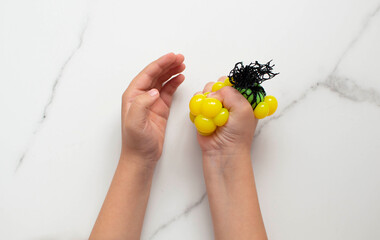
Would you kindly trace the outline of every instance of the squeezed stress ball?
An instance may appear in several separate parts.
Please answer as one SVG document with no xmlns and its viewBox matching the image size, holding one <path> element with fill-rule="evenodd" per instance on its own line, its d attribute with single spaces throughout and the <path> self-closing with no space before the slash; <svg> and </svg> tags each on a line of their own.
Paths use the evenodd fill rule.
<svg viewBox="0 0 380 240">
<path fill-rule="evenodd" d="M 237 63 L 228 76 L 223 82 L 216 82 L 212 87 L 212 92 L 215 92 L 226 86 L 230 86 L 238 90 L 247 100 L 251 104 L 255 117 L 259 119 L 262 119 L 273 114 L 277 110 L 278 102 L 274 96 L 267 96 L 265 91 L 261 84 L 261 83 L 274 77 L 279 73 L 272 73 L 274 65 L 270 65 L 271 61 L 265 64 L 261 64 L 257 62 L 244 66 L 242 62 Z M 216 99 L 207 97 L 208 93 L 207 91 L 206 93 L 193 96 L 189 103 L 190 113 L 190 119 L 195 125 L 198 131 L 202 135 L 210 135 L 219 127 L 223 126 L 227 122 L 229 115 L 228 109 L 222 107 L 222 103 Z"/>
<path fill-rule="evenodd" d="M 197 94 L 193 96 L 189 103 L 190 113 L 190 119 L 195 125 L 198 131 L 202 135 L 209 135 L 213 133 L 216 129 L 218 127 L 224 126 L 228 119 L 229 113 L 227 109 L 223 107 L 222 103 L 218 99 L 212 98 L 207 97 L 208 92 L 204 94 Z"/>
</svg>

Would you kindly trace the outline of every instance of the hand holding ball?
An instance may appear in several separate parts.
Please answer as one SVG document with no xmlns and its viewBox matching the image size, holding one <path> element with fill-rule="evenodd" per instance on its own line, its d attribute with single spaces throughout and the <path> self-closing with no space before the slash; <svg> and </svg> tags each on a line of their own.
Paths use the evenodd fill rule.
<svg viewBox="0 0 380 240">
<path fill-rule="evenodd" d="M 214 83 L 212 87 L 212 92 L 216 92 L 226 86 L 230 86 L 236 89 L 245 97 L 252 107 L 254 115 L 258 119 L 262 119 L 273 114 L 277 110 L 278 103 L 275 97 L 271 96 L 266 96 L 266 93 L 261 83 L 274 77 L 279 73 L 272 73 L 273 67 L 270 62 L 265 64 L 261 64 L 257 62 L 244 66 L 242 62 L 237 63 L 229 75 L 224 81 Z M 195 125 L 198 131 L 202 135 L 210 135 L 219 127 L 225 125 L 228 120 L 229 114 L 228 110 L 224 108 L 221 102 L 216 99 L 207 97 L 209 92 L 193 96 L 189 103 L 190 113 L 190 119 Z"/>
</svg>

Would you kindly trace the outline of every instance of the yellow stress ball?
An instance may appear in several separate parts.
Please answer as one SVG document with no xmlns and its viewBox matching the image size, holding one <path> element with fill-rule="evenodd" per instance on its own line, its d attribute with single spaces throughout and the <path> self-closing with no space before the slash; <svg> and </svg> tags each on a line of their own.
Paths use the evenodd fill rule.
<svg viewBox="0 0 380 240">
<path fill-rule="evenodd" d="M 214 122 L 217 126 L 221 126 L 225 125 L 226 121 L 227 122 L 229 115 L 229 113 L 227 109 L 226 108 L 222 108 L 218 115 L 215 116 L 213 120 Z"/>
<path fill-rule="evenodd" d="M 226 86 L 224 83 L 225 82 L 217 82 L 213 84 L 212 88 L 212 92 L 215 92 Z"/>
<path fill-rule="evenodd" d="M 189 115 L 190 119 L 194 124 L 194 120 L 196 116 L 194 115 L 190 112 Z"/>
<path fill-rule="evenodd" d="M 212 119 L 210 119 L 202 115 L 199 115 L 195 117 L 194 123 L 197 129 L 200 133 L 202 135 L 208 135 L 214 132 L 216 128 L 216 126 Z"/>
<path fill-rule="evenodd" d="M 257 119 L 262 119 L 266 117 L 268 115 L 269 111 L 269 104 L 265 102 L 260 102 L 256 107 L 254 111 L 254 114 Z"/>
<path fill-rule="evenodd" d="M 202 103 L 203 101 L 206 97 L 202 94 L 198 94 L 194 96 L 190 99 L 189 106 L 191 114 L 192 114 L 196 116 L 200 114 L 201 110 Z"/>
<path fill-rule="evenodd" d="M 230 81 L 228 77 L 224 80 L 225 87 L 226 86 L 233 86 L 233 85 Z"/>
<path fill-rule="evenodd" d="M 207 95 L 211 92 L 207 92 L 203 93 L 203 95 L 207 97 Z"/>
<path fill-rule="evenodd" d="M 220 112 L 222 108 L 222 104 L 219 100 L 212 98 L 206 98 L 202 101 L 201 110 L 201 114 L 206 117 L 209 118 L 213 118 Z"/>
<path fill-rule="evenodd" d="M 278 105 L 278 103 L 275 97 L 273 96 L 266 96 L 264 100 L 264 102 L 266 102 L 269 106 L 269 111 L 268 116 L 272 115 L 276 110 Z"/>
</svg>

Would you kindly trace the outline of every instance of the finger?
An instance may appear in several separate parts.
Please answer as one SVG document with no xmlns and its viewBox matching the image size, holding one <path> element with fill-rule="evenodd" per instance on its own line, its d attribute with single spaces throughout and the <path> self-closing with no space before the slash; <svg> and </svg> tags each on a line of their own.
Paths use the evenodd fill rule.
<svg viewBox="0 0 380 240">
<path fill-rule="evenodd" d="M 159 75 L 165 71 L 173 64 L 174 64 L 177 59 L 177 55 L 176 55 L 173 53 L 169 53 L 165 55 L 154 61 L 147 66 L 142 70 L 142 73 L 146 74 L 152 78 L 158 77 Z"/>
<path fill-rule="evenodd" d="M 147 66 L 132 80 L 131 85 L 135 86 L 140 89 L 145 90 L 152 87 L 160 75 L 164 72 L 169 68 L 176 62 L 177 57 L 178 56 L 173 53 L 168 53 L 151 63 Z"/>
<path fill-rule="evenodd" d="M 194 96 L 198 94 L 203 94 L 203 92 L 201 91 L 199 91 L 194 94 L 192 95 Z"/>
<path fill-rule="evenodd" d="M 184 81 L 185 77 L 184 75 L 180 74 L 169 81 L 164 85 L 161 91 L 161 98 L 168 107 L 172 106 L 171 105 L 173 96 L 176 90 L 183 81 Z"/>
<path fill-rule="evenodd" d="M 180 73 L 184 71 L 186 67 L 185 64 L 181 63 L 181 64 L 171 68 L 167 72 L 162 74 L 158 79 L 156 85 L 156 86 L 159 90 L 161 88 L 163 83 L 170 79 L 171 77 Z"/>
<path fill-rule="evenodd" d="M 207 92 L 211 92 L 212 87 L 215 82 L 208 82 L 205 86 L 203 90 L 203 93 Z"/>
<path fill-rule="evenodd" d="M 177 54 L 176 57 L 175 61 L 168 67 L 163 71 L 161 73 L 157 78 L 154 83 L 154 85 L 160 88 L 161 88 L 163 84 L 173 76 L 178 74 L 183 71 L 184 71 L 185 67 L 186 66 L 179 67 L 183 64 L 184 60 L 184 56 L 181 54 Z M 172 74 L 170 73 L 168 72 L 172 72 Z"/>
<path fill-rule="evenodd" d="M 133 120 L 137 122 L 135 123 L 141 123 L 145 124 L 146 121 L 148 117 L 150 111 L 150 107 L 154 104 L 159 97 L 159 91 L 156 89 L 151 89 L 151 90 L 140 95 L 135 98 L 132 103 L 129 109 L 128 113 L 131 119 L 135 119 Z"/>
<path fill-rule="evenodd" d="M 245 108 L 250 108 L 252 111 L 252 108 L 247 100 L 243 97 L 241 93 L 235 89 L 229 86 L 226 86 L 216 92 L 213 92 L 208 95 L 208 97 L 213 98 L 215 98 L 219 100 L 223 103 L 223 106 L 232 112 L 234 111 L 245 110 Z"/>
</svg>

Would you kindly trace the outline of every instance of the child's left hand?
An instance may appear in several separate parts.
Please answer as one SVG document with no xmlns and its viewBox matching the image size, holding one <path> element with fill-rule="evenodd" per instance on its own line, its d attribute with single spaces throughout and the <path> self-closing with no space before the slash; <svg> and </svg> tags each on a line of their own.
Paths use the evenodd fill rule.
<svg viewBox="0 0 380 240">
<path fill-rule="evenodd" d="M 172 77 L 184 71 L 185 65 L 183 64 L 184 55 L 170 53 L 163 56 L 150 64 L 134 78 L 124 93 L 122 100 L 122 154 L 137 157 L 138 161 L 145 166 L 154 166 L 161 155 L 163 146 L 166 126 L 168 118 L 173 95 L 179 85 L 183 82 L 185 77 L 181 74 L 173 78 Z"/>
</svg>

